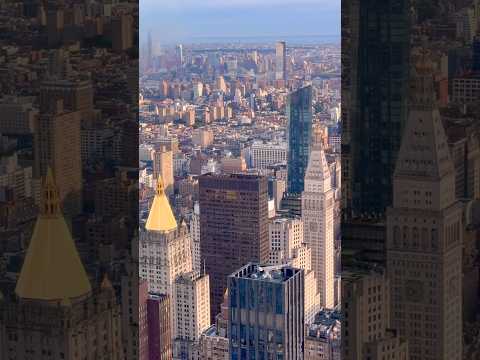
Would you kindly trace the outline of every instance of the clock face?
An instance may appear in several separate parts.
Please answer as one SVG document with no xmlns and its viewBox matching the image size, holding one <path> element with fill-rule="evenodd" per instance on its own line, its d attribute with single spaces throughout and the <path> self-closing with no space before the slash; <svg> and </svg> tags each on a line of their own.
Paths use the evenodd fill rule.
<svg viewBox="0 0 480 360">
<path fill-rule="evenodd" d="M 424 293 L 423 283 L 421 281 L 415 280 L 410 280 L 405 282 L 405 298 L 407 301 L 414 302 L 419 302 L 422 300 Z"/>
</svg>

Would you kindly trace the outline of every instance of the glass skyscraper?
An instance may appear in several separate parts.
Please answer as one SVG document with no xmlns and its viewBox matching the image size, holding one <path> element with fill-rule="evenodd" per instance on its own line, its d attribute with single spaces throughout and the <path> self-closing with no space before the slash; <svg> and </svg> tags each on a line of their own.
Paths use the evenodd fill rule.
<svg viewBox="0 0 480 360">
<path fill-rule="evenodd" d="M 307 167 L 310 150 L 312 123 L 312 86 L 308 85 L 293 92 L 289 95 L 287 105 L 288 129 L 288 142 L 289 146 L 288 153 L 288 193 L 300 194 L 304 189 L 304 180 L 305 172 Z"/>
<path fill-rule="evenodd" d="M 392 195 L 392 177 L 407 113 L 407 102 L 410 36 L 409 29 L 410 13 L 408 0 L 353 0 L 343 7 L 345 23 L 349 28 L 342 31 L 346 42 L 351 45 L 344 48 L 342 56 L 342 75 L 343 79 L 342 94 L 346 110 L 343 117 L 342 150 L 342 195 L 345 199 L 344 212 L 347 216 L 360 217 L 383 216 L 387 206 L 391 205 Z"/>
<path fill-rule="evenodd" d="M 303 270 L 290 267 L 286 265 L 263 267 L 257 264 L 250 263 L 228 277 L 229 311 L 228 322 L 231 360 L 265 360 L 269 359 L 284 360 L 304 360 L 304 277 Z"/>
</svg>

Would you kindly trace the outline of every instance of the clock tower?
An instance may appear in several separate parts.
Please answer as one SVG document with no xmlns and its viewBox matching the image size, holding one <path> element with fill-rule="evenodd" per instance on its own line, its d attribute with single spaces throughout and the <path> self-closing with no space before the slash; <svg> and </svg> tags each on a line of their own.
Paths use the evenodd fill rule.
<svg viewBox="0 0 480 360">
<path fill-rule="evenodd" d="M 320 295 L 320 305 L 325 308 L 332 309 L 335 305 L 335 297 L 334 293 L 335 281 L 335 272 L 334 264 L 335 260 L 334 239 L 334 194 L 331 184 L 331 177 L 327 161 L 321 143 L 320 136 L 316 135 L 314 138 L 305 177 L 304 185 L 304 190 L 302 194 L 302 219 L 304 223 L 304 241 L 311 250 L 312 258 L 312 269 L 314 270 L 317 281 L 317 285 Z"/>
<path fill-rule="evenodd" d="M 445 133 L 436 103 L 432 65 L 423 53 L 413 72 L 410 110 L 393 178 L 393 206 L 387 210 L 387 272 L 391 287 L 391 311 L 392 327 L 399 330 L 401 336 L 408 340 L 410 358 L 423 360 L 462 359 L 462 232 L 462 206 L 455 196 L 455 183 L 454 166 L 450 155 Z"/>
</svg>

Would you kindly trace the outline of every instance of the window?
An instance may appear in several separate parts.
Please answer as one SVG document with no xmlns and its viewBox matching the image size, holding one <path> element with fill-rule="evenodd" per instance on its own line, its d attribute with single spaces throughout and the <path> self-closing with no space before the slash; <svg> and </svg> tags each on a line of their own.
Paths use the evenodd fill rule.
<svg viewBox="0 0 480 360">
<path fill-rule="evenodd" d="M 277 285 L 275 290 L 276 306 L 276 313 L 278 314 L 282 314 L 283 312 L 283 290 L 281 285 Z"/>
</svg>

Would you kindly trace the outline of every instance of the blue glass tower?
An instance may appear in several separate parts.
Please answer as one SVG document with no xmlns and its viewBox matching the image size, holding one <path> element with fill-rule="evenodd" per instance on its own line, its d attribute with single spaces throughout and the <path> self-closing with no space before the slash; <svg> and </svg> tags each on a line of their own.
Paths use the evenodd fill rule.
<svg viewBox="0 0 480 360">
<path fill-rule="evenodd" d="M 289 146 L 288 157 L 288 185 L 287 189 L 289 193 L 300 194 L 304 189 L 304 180 L 305 172 L 307 167 L 310 150 L 312 123 L 312 87 L 309 85 L 299 89 L 289 95 L 287 106 L 288 128 L 288 142 Z"/>
<path fill-rule="evenodd" d="M 303 270 L 293 268 L 286 265 L 265 267 L 250 263 L 233 274 L 228 279 L 229 309 L 228 322 L 229 330 L 230 360 L 265 360 L 269 359 L 282 360 L 304 360 L 304 277 Z"/>
</svg>

